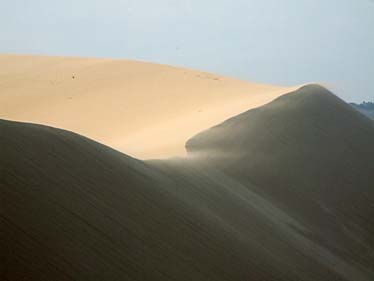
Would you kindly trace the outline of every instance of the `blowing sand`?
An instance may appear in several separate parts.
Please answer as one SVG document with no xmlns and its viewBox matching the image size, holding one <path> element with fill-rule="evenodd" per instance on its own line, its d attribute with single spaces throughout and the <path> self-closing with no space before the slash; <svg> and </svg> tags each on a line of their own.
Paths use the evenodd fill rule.
<svg viewBox="0 0 374 281">
<path fill-rule="evenodd" d="M 283 94 L 292 91 L 296 87 L 282 87 L 252 83 L 192 70 L 142 62 L 124 60 L 15 55 L 0 55 L 0 118 L 48 125 L 73 131 L 98 141 L 139 159 L 162 158 L 185 155 L 185 142 L 192 136 L 246 110 L 260 106 Z"/>
<path fill-rule="evenodd" d="M 247 111 L 193 137 L 186 146 L 196 157 L 160 160 L 140 161 L 71 132 L 34 124 L 0 120 L 0 231 L 0 279 L 11 281 L 27 280 L 32 281 L 50 280 L 59 281 L 84 280 L 133 281 L 203 281 L 207 280 L 222 281 L 311 281 L 374 281 L 374 191 L 373 187 L 374 123 L 320 85 L 308 85 L 255 110 Z"/>
</svg>

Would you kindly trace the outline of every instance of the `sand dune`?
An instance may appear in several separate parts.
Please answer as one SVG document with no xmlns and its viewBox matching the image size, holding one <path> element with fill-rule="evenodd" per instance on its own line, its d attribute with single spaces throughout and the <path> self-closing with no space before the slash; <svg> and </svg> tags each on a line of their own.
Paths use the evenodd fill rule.
<svg viewBox="0 0 374 281">
<path fill-rule="evenodd" d="M 184 143 L 187 139 L 201 131 L 249 109 L 267 103 L 276 97 L 294 89 L 266 85 L 254 84 L 203 72 L 148 63 L 122 60 L 10 55 L 0 55 L 0 118 L 44 124 L 73 131 L 91 138 L 138 158 L 159 158 L 185 155 Z"/>
<path fill-rule="evenodd" d="M 343 259 L 364 263 L 368 268 L 373 268 L 374 256 L 372 250 L 374 246 L 374 207 L 373 203 L 374 193 L 374 123 L 368 118 L 360 113 L 326 89 L 318 85 L 307 85 L 294 92 L 280 97 L 267 105 L 245 112 L 195 136 L 187 142 L 186 148 L 195 158 L 214 166 L 244 184 L 252 183 L 255 191 L 271 200 L 279 203 L 291 212 L 294 217 L 302 218 L 313 231 L 314 238 L 335 251 L 340 251 Z M 344 271 L 344 267 L 336 266 L 336 270 Z"/>
<path fill-rule="evenodd" d="M 320 86 L 311 85 L 279 98 L 267 105 L 248 111 L 194 137 L 187 144 L 188 150 L 196 156 L 178 159 L 139 161 L 89 139 L 70 132 L 44 126 L 0 120 L 1 173 L 0 184 L 0 279 L 9 281 L 30 280 L 115 280 L 142 281 L 146 280 L 285 281 L 372 281 L 374 277 L 373 256 L 374 243 L 373 164 L 374 123 Z"/>
</svg>

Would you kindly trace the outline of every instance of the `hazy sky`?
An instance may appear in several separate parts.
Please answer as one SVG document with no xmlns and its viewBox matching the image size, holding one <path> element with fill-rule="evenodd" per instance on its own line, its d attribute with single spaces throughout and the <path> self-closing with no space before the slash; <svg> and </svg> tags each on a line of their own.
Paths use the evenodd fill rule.
<svg viewBox="0 0 374 281">
<path fill-rule="evenodd" d="M 2 2 L 0 10 L 0 53 L 20 53 L 130 58 L 200 69 L 258 82 L 292 85 L 310 82 L 323 82 L 343 98 L 350 101 L 374 100 L 374 1 L 370 0 L 194 0 L 187 1 L 177 0 L 101 0 L 14 0 Z"/>
</svg>

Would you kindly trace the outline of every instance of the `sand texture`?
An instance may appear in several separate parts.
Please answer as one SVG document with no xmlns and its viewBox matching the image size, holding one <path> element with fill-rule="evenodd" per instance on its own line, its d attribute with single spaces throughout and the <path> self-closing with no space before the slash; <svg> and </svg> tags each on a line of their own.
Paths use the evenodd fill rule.
<svg viewBox="0 0 374 281">
<path fill-rule="evenodd" d="M 201 281 L 205 280 L 226 281 L 374 281 L 374 220 L 374 178 L 374 123 L 319 85 L 308 85 L 296 91 L 278 98 L 267 105 L 245 112 L 191 138 L 186 145 L 190 157 L 176 159 L 140 161 L 75 133 L 45 126 L 11 121 L 0 121 L 1 174 L 0 189 L 0 279 L 8 281 L 32 280 L 78 280 L 139 281 L 150 280 Z"/>
<path fill-rule="evenodd" d="M 233 116 L 252 108 L 265 104 L 280 95 L 289 92 L 292 88 L 255 84 L 203 72 L 148 63 L 122 60 L 10 55 L 0 55 L 0 118 L 37 123 L 73 131 L 110 146 L 132 156 L 143 159 L 172 157 L 185 155 L 185 143 L 188 138 Z"/>
</svg>

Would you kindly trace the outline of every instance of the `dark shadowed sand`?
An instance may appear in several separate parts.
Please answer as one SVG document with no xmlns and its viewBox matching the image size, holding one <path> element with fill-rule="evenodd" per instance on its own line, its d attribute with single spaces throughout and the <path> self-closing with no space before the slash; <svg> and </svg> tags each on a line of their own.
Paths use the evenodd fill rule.
<svg viewBox="0 0 374 281">
<path fill-rule="evenodd" d="M 281 97 L 266 105 L 243 113 L 197 135 L 185 144 L 190 157 L 166 160 L 140 161 L 82 136 L 66 131 L 45 126 L 0 120 L 1 177 L 0 186 L 0 280 L 155 280 L 298 281 L 369 281 L 374 280 L 374 123 L 319 85 L 309 85 Z"/>
</svg>

